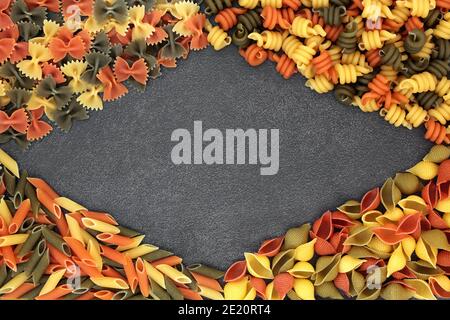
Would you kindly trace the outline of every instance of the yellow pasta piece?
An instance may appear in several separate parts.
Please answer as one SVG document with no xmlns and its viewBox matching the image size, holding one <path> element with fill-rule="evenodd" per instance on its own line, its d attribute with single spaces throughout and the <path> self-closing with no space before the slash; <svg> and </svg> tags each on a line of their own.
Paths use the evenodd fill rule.
<svg viewBox="0 0 450 320">
<path fill-rule="evenodd" d="M 134 6 L 129 9 L 130 23 L 132 23 L 134 26 L 132 30 L 132 40 L 145 39 L 154 33 L 155 27 L 148 23 L 142 21 L 145 15 L 145 8 L 142 4 L 141 6 Z"/>
<path fill-rule="evenodd" d="M 18 178 L 20 177 L 19 170 L 19 168 L 17 162 L 4 151 L 2 150 L 4 149 L 0 149 L 0 163 L 12 173 L 12 174 Z"/>
<path fill-rule="evenodd" d="M 405 7 L 411 10 L 410 13 L 413 16 L 421 17 L 422 18 L 426 18 L 431 10 L 433 10 L 436 6 L 436 1 L 434 0 L 425 0 L 427 1 L 421 0 L 401 0 L 403 1 L 398 1 L 397 0 L 396 5 L 400 7 Z"/>
<path fill-rule="evenodd" d="M 79 103 L 84 107 L 88 109 L 95 110 L 102 110 L 103 108 L 103 102 L 100 96 L 99 97 L 99 93 L 103 92 L 103 88 L 102 84 L 97 86 L 90 86 L 82 93 L 76 98 Z"/>
<path fill-rule="evenodd" d="M 198 285 L 199 290 L 199 294 L 202 296 L 212 300 L 224 300 L 222 293 L 213 289 L 200 285 Z"/>
<path fill-rule="evenodd" d="M 339 273 L 346 273 L 356 269 L 363 263 L 367 260 L 359 259 L 355 258 L 349 255 L 344 255 L 339 262 L 339 266 L 338 267 Z"/>
<path fill-rule="evenodd" d="M 315 298 L 314 291 L 315 291 L 313 283 L 310 280 L 306 279 L 295 279 L 294 282 L 294 290 L 298 297 L 303 300 L 315 300 Z"/>
<path fill-rule="evenodd" d="M 132 259 L 134 259 L 142 256 L 155 251 L 159 248 L 155 246 L 150 244 L 142 244 L 134 248 L 124 251 L 123 253 L 130 257 Z"/>
<path fill-rule="evenodd" d="M 394 273 L 403 269 L 406 265 L 407 260 L 403 251 L 402 245 L 400 243 L 397 248 L 394 251 L 389 259 L 387 266 L 387 275 L 388 277 Z"/>
<path fill-rule="evenodd" d="M 296 278 L 308 278 L 312 276 L 315 272 L 314 266 L 309 263 L 310 262 L 301 261 L 299 262 L 298 262 L 290 269 L 287 272 Z"/>
<path fill-rule="evenodd" d="M 32 79 L 38 80 L 42 79 L 42 70 L 40 64 L 44 62 L 49 61 L 52 57 L 49 50 L 44 46 L 38 43 L 28 42 L 28 51 L 31 58 L 30 60 L 24 60 L 20 61 L 17 65 L 18 69 L 24 74 Z"/>
<path fill-rule="evenodd" d="M 437 176 L 439 166 L 436 164 L 432 162 L 428 161 L 421 161 L 411 168 L 407 170 L 409 172 L 424 180 L 430 180 Z"/>
<path fill-rule="evenodd" d="M 79 204 L 72 200 L 65 197 L 59 197 L 54 199 L 54 202 L 63 208 L 70 212 L 74 212 L 78 211 L 87 210 L 85 207 Z"/>
<path fill-rule="evenodd" d="M 26 241 L 29 235 L 30 234 L 14 234 L 10 235 L 2 236 L 0 238 L 0 247 L 4 247 L 16 245 L 23 243 Z"/>
<path fill-rule="evenodd" d="M 314 255 L 314 246 L 317 240 L 317 238 L 315 238 L 309 242 L 306 243 L 299 246 L 295 249 L 294 258 L 299 261 L 308 261 L 312 259 Z"/>
<path fill-rule="evenodd" d="M 435 268 L 436 266 L 437 259 L 438 249 L 433 247 L 429 245 L 423 241 L 422 237 L 421 236 L 417 242 L 415 250 L 416 255 L 421 259 L 429 263 Z"/>
<path fill-rule="evenodd" d="M 165 264 L 160 264 L 156 266 L 157 271 L 158 270 L 177 283 L 184 284 L 188 284 L 192 282 L 192 280 L 187 276 L 185 274 L 170 266 Z"/>
<path fill-rule="evenodd" d="M 85 244 L 82 232 L 82 229 L 79 224 L 77 220 L 68 214 L 65 215 L 65 216 L 68 226 L 70 235 L 74 238 L 81 242 L 83 245 Z"/>
<path fill-rule="evenodd" d="M 262 48 L 271 50 L 275 51 L 279 51 L 281 49 L 284 38 L 287 36 L 287 33 L 281 33 L 281 32 L 265 30 L 261 33 L 253 32 L 248 35 L 248 38 L 256 41 L 257 46 Z"/>
<path fill-rule="evenodd" d="M 225 300 L 254 300 L 256 296 L 256 290 L 249 285 L 248 277 L 244 277 L 241 279 L 236 281 L 228 282 L 224 287 L 224 296 Z"/>
<path fill-rule="evenodd" d="M 149 279 L 151 279 L 154 281 L 163 288 L 166 289 L 165 281 L 164 279 L 164 275 L 157 269 L 151 264 L 149 263 L 145 260 L 143 260 L 145 268 L 145 270 Z"/>
<path fill-rule="evenodd" d="M 0 294 L 5 294 L 10 293 L 17 289 L 19 287 L 26 282 L 29 277 L 27 273 L 26 272 L 22 272 L 22 273 L 16 275 L 10 280 L 0 288 Z"/>
<path fill-rule="evenodd" d="M 0 200 L 0 215 L 4 220 L 7 225 L 9 225 L 12 219 L 12 216 L 7 205 L 3 196 L 2 196 Z"/>
<path fill-rule="evenodd" d="M 115 289 L 123 290 L 125 289 L 129 289 L 127 282 L 119 278 L 111 277 L 91 277 L 90 280 L 95 284 L 100 287 Z"/>
<path fill-rule="evenodd" d="M 96 268 L 100 271 L 102 270 L 103 266 L 103 260 L 100 253 L 99 246 L 98 242 L 91 239 L 88 242 L 87 246 L 87 250 L 94 261 L 95 263 Z"/>
<path fill-rule="evenodd" d="M 121 251 L 125 251 L 139 246 L 145 237 L 145 235 L 140 235 L 133 238 L 132 239 L 132 243 L 128 244 L 130 245 L 122 246 L 118 246 L 116 249 L 116 250 Z"/>
<path fill-rule="evenodd" d="M 117 227 L 107 223 L 95 219 L 84 217 L 80 220 L 82 220 L 83 225 L 87 228 L 100 232 L 107 233 L 119 234 L 121 230 Z"/>
<path fill-rule="evenodd" d="M 292 22 L 289 32 L 292 34 L 302 38 L 309 38 L 313 36 L 320 35 L 321 37 L 325 37 L 326 33 L 324 29 L 318 24 L 314 26 L 312 25 L 312 21 L 308 19 L 304 18 L 300 16 L 297 16 Z"/>
<path fill-rule="evenodd" d="M 51 273 L 44 285 L 39 293 L 39 296 L 44 295 L 50 292 L 57 287 L 58 284 L 63 277 L 66 271 L 65 267 L 62 269 L 58 270 Z"/>
<path fill-rule="evenodd" d="M 259 278 L 266 279 L 271 279 L 273 278 L 273 274 L 271 269 L 270 268 L 270 261 L 268 257 L 262 255 L 250 253 L 244 253 L 245 258 L 247 266 L 248 272 L 252 275 Z"/>
</svg>

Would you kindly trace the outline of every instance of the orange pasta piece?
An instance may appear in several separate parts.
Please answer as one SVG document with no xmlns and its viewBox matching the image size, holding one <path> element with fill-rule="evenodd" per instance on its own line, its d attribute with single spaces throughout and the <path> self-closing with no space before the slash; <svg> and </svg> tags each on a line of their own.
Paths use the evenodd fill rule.
<svg viewBox="0 0 450 320">
<path fill-rule="evenodd" d="M 143 296 L 148 297 L 149 293 L 150 290 L 148 277 L 146 271 L 143 260 L 139 257 L 136 261 L 135 266 L 136 272 L 137 274 L 139 287 L 141 292 Z"/>
<path fill-rule="evenodd" d="M 89 291 L 81 295 L 77 298 L 74 300 L 93 300 L 95 297 L 95 293 L 93 291 Z"/>
<path fill-rule="evenodd" d="M 69 217 L 70 216 L 76 220 L 81 228 L 85 228 L 83 223 L 82 222 L 83 215 L 79 212 L 71 212 L 73 213 L 69 213 Z"/>
<path fill-rule="evenodd" d="M 179 292 L 182 294 L 185 299 L 190 300 L 203 300 L 202 296 L 198 293 L 193 291 L 193 290 L 186 288 L 178 287 Z"/>
<path fill-rule="evenodd" d="M 38 188 L 37 190 L 36 188 L 36 193 L 39 201 L 52 213 L 58 218 L 60 218 L 62 214 L 62 210 L 61 210 L 60 206 L 55 203 L 53 198 L 43 190 Z"/>
<path fill-rule="evenodd" d="M 122 275 L 122 274 L 117 271 L 113 268 L 107 265 L 103 265 L 102 270 L 102 274 L 106 277 L 120 278 L 121 279 L 125 281 L 125 279 Z"/>
<path fill-rule="evenodd" d="M 72 259 L 81 270 L 82 271 L 90 277 L 102 277 L 102 275 L 100 271 L 95 267 L 90 266 L 85 264 L 81 259 L 75 256 L 73 256 Z"/>
<path fill-rule="evenodd" d="M 116 250 L 115 250 L 104 245 L 100 245 L 100 253 L 107 258 L 120 264 L 125 264 L 125 255 Z"/>
<path fill-rule="evenodd" d="M 57 249 L 53 246 L 51 244 L 47 243 L 47 247 L 49 248 L 50 258 L 58 264 L 63 266 L 68 270 L 75 270 L 75 264 L 73 260 Z"/>
<path fill-rule="evenodd" d="M 96 292 L 95 291 L 94 296 L 97 298 L 101 300 L 112 300 L 113 296 L 114 296 L 114 292 L 113 292 L 109 290 L 101 290 Z"/>
<path fill-rule="evenodd" d="M 17 262 L 13 249 L 9 246 L 10 247 L 6 247 L 0 248 L 0 253 L 2 254 L 4 263 L 5 263 L 7 267 L 14 271 L 17 271 Z"/>
<path fill-rule="evenodd" d="M 192 275 L 199 285 L 201 285 L 220 292 L 223 291 L 223 290 L 219 282 L 216 280 L 205 276 L 194 272 L 191 272 Z"/>
<path fill-rule="evenodd" d="M 90 218 L 104 222 L 110 224 L 114 225 L 118 225 L 118 223 L 110 214 L 101 212 L 87 211 L 84 210 L 79 212 L 85 217 Z M 82 225 L 82 223 L 79 224 Z"/>
<path fill-rule="evenodd" d="M 54 199 L 59 197 L 59 195 L 43 180 L 39 178 L 27 178 L 28 182 L 33 185 L 36 189 L 39 189 L 46 193 L 51 199 Z"/>
<path fill-rule="evenodd" d="M 115 245 L 121 246 L 125 246 L 129 245 L 133 243 L 133 241 L 131 238 L 115 234 L 107 233 L 101 233 L 96 236 L 97 238 L 103 242 Z"/>
<path fill-rule="evenodd" d="M 38 300 L 57 300 L 62 297 L 72 292 L 73 290 L 71 286 L 67 284 L 64 284 L 57 287 L 51 291 L 43 295 L 39 296 L 34 299 Z"/>
<path fill-rule="evenodd" d="M 31 207 L 31 203 L 30 199 L 27 199 L 23 201 L 22 202 L 16 211 L 14 215 L 8 228 L 9 233 L 12 234 L 16 233 L 19 229 L 21 225 L 28 213 Z"/>
<path fill-rule="evenodd" d="M 175 266 L 181 264 L 182 260 L 182 258 L 177 256 L 172 256 L 164 258 L 151 262 L 152 265 L 155 266 L 162 264 L 166 264 L 170 266 Z"/>
<path fill-rule="evenodd" d="M 448 144 L 450 143 L 450 138 L 447 136 L 446 127 L 441 125 L 441 124 L 436 121 L 429 119 L 425 124 L 426 132 L 424 138 L 438 144 L 442 144 L 444 141 L 447 145 Z"/>
<path fill-rule="evenodd" d="M 88 252 L 80 241 L 72 237 L 63 237 L 64 241 L 66 241 L 69 246 L 74 254 L 79 258 L 80 258 L 82 262 L 88 266 L 93 267 L 97 266 L 96 265 L 94 260 L 91 256 L 89 252 Z"/>
<path fill-rule="evenodd" d="M 61 236 L 66 236 L 70 235 L 70 233 L 69 228 L 65 217 L 63 214 L 58 218 L 54 219 L 56 225 L 58 229 Z"/>
<path fill-rule="evenodd" d="M 301 1 L 299 0 L 283 0 L 282 2 L 283 6 L 289 7 L 291 9 L 295 11 L 299 9 L 301 5 Z"/>
<path fill-rule="evenodd" d="M 128 283 L 132 292 L 134 293 L 135 292 L 138 285 L 138 277 L 133 263 L 130 257 L 126 255 L 125 254 L 125 258 L 124 269 Z"/>
<path fill-rule="evenodd" d="M 12 292 L 5 294 L 0 297 L 0 300 L 15 300 L 20 298 L 25 294 L 35 288 L 35 287 L 33 283 L 24 283 Z"/>
<path fill-rule="evenodd" d="M 267 51 L 262 48 L 258 47 L 255 43 L 244 49 L 240 49 L 240 55 L 246 60 L 248 64 L 254 67 L 255 67 L 265 62 L 268 56 Z"/>
<path fill-rule="evenodd" d="M 234 27 L 238 22 L 237 16 L 246 13 L 247 10 L 243 8 L 231 7 L 230 8 L 226 8 L 222 10 L 216 15 L 215 20 L 224 31 L 227 31 Z"/>
</svg>

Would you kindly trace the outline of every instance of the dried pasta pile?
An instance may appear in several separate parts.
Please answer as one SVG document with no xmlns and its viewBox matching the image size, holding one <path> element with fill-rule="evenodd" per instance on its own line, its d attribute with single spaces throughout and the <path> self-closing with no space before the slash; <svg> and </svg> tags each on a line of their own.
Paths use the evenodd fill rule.
<svg viewBox="0 0 450 320">
<path fill-rule="evenodd" d="M 204 31 L 205 15 L 199 12 L 200 7 L 192 1 L 184 0 L 170 3 L 160 0 L 155 5 L 153 0 L 2 0 L 0 4 L 0 144 L 13 140 L 25 149 L 31 141 L 41 139 L 52 131 L 51 121 L 64 131 L 68 131 L 74 121 L 88 119 L 88 110 L 102 110 L 104 101 L 115 100 L 125 95 L 131 86 L 143 91 L 149 80 L 161 75 L 161 67 L 174 68 L 179 58 L 187 58 L 189 51 L 202 49 L 208 45 Z"/>
<path fill-rule="evenodd" d="M 334 92 L 338 101 L 346 105 L 356 106 L 364 112 L 378 112 L 387 121 L 396 127 L 403 126 L 410 129 L 423 125 L 426 129 L 425 138 L 437 144 L 450 143 L 447 123 L 450 118 L 450 79 L 448 79 L 450 50 L 450 1 L 445 0 L 253 0 L 205 0 L 205 11 L 210 17 L 205 27 L 209 31 L 208 40 L 217 51 L 232 43 L 239 47 L 240 53 L 251 66 L 257 66 L 269 60 L 276 64 L 276 69 L 286 80 L 298 72 L 308 79 L 305 85 L 319 93 Z"/>
<path fill-rule="evenodd" d="M 225 273 L 203 265 L 184 266 L 181 258 L 153 245 L 143 243 L 144 235 L 119 225 L 113 217 L 106 213 L 91 211 L 69 199 L 59 195 L 42 179 L 29 177 L 26 171 L 19 172 L 18 164 L 0 149 L 1 176 L 0 195 L 0 299 L 106 299 L 285 299 L 346 298 L 369 299 L 425 299 L 450 298 L 450 148 L 440 145 L 433 147 L 423 160 L 413 167 L 388 179 L 381 188 L 375 188 L 366 193 L 360 201 L 350 200 L 333 211 L 327 211 L 311 225 L 307 224 L 291 229 L 283 236 L 265 241 L 256 253 L 246 252 L 244 260 L 235 262 Z"/>
<path fill-rule="evenodd" d="M 360 201 L 350 200 L 333 211 L 327 211 L 311 225 L 307 224 L 288 230 L 284 236 L 265 241 L 256 253 L 245 253 L 245 260 L 234 263 L 225 274 L 224 296 L 228 299 L 252 299 L 259 297 L 266 299 L 306 299 L 325 298 L 336 299 L 353 298 L 366 300 L 380 298 L 390 300 L 450 298 L 450 148 L 438 144 L 415 166 L 386 180 L 382 188 L 375 188 L 367 192 Z"/>
<path fill-rule="evenodd" d="M 26 171 L 20 171 L 16 162 L 0 149 L 0 160 L 2 164 L 0 190 L 0 299 L 75 300 L 100 299 L 104 300 L 141 299 L 185 299 L 222 298 L 222 288 L 217 279 L 222 277 L 223 273 L 212 268 L 198 264 L 185 267 L 181 258 L 150 244 L 143 244 L 144 235 L 119 225 L 113 217 L 106 213 L 90 211 L 70 199 L 60 196 L 42 179 L 29 177 Z"/>
</svg>

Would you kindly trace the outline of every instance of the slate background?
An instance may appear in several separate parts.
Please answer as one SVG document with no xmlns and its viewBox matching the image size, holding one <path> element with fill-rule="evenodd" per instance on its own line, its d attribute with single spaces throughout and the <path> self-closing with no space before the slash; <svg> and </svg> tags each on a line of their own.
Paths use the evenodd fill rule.
<svg viewBox="0 0 450 320">
<path fill-rule="evenodd" d="M 152 82 L 145 94 L 134 92 L 115 102 L 107 104 L 102 112 L 91 112 L 89 120 L 77 123 L 68 135 L 57 130 L 24 153 L 11 144 L 4 149 L 17 159 L 22 168 L 27 168 L 32 175 L 44 178 L 60 193 L 94 210 L 103 210 L 114 214 L 120 223 L 145 233 L 148 241 L 184 257 L 187 263 L 201 262 L 224 268 L 243 256 L 244 251 L 256 250 L 262 240 L 282 234 L 287 228 L 309 222 L 348 199 L 361 197 L 365 191 L 382 184 L 387 177 L 408 168 L 421 159 L 431 145 L 422 139 L 423 131 L 395 128 L 375 114 L 365 114 L 357 109 L 339 105 L 332 95 L 318 95 L 304 87 L 304 81 L 299 75 L 286 81 L 277 74 L 271 62 L 257 68 L 249 67 L 233 47 L 218 53 L 210 49 L 191 54 L 187 61 L 181 61 L 177 70 L 167 70 L 161 78 Z M 211 128 L 280 128 L 280 172 L 274 176 L 259 176 L 259 166 L 202 165 L 174 166 L 169 157 L 174 144 L 170 140 L 171 132 L 179 127 L 193 130 L 193 120 L 202 120 L 204 129 Z"/>
</svg>

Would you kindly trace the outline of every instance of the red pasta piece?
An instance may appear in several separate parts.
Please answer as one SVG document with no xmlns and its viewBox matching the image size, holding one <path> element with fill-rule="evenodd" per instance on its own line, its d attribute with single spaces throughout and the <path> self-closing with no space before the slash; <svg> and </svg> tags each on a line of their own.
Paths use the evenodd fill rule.
<svg viewBox="0 0 450 320">
<path fill-rule="evenodd" d="M 412 214 L 404 216 L 399 222 L 396 232 L 397 235 L 407 235 L 415 233 L 420 227 L 421 217 L 422 219 L 422 214 L 420 213 L 415 213 L 417 214 Z"/>
<path fill-rule="evenodd" d="M 49 10 L 47 11 L 55 12 L 59 12 L 59 1 L 57 0 L 25 0 L 25 1 L 30 8 L 41 7 L 45 7 Z"/>
<path fill-rule="evenodd" d="M 436 185 L 434 182 L 435 181 L 431 181 L 423 188 L 421 193 L 422 197 L 430 208 L 434 208 L 436 206 L 438 199 L 438 191 Z"/>
<path fill-rule="evenodd" d="M 31 207 L 31 203 L 30 199 L 27 199 L 23 201 L 22 202 L 17 209 L 9 225 L 8 230 L 9 234 L 15 234 L 19 229 L 19 228 L 26 217 Z"/>
<path fill-rule="evenodd" d="M 439 167 L 437 181 L 436 183 L 439 194 L 440 201 L 441 200 L 447 199 L 450 195 L 450 160 L 446 160 L 441 163 Z"/>
<path fill-rule="evenodd" d="M 441 144 L 445 142 L 446 144 L 450 144 L 450 139 L 447 135 L 446 127 L 435 121 L 431 119 L 425 123 L 426 132 L 424 136 L 424 138 L 433 142 L 437 144 Z"/>
<path fill-rule="evenodd" d="M 361 213 L 365 213 L 371 210 L 373 210 L 377 208 L 380 204 L 381 203 L 380 190 L 379 188 L 374 188 L 366 193 L 363 197 L 361 201 Z"/>
<path fill-rule="evenodd" d="M 348 234 L 347 230 L 344 230 L 344 229 L 339 232 L 333 234 L 330 240 L 330 244 L 334 247 L 336 252 L 346 253 L 350 250 L 351 246 L 345 245 L 344 244 L 345 240 L 348 238 Z"/>
<path fill-rule="evenodd" d="M 276 292 L 281 299 L 285 299 L 284 298 L 289 291 L 293 288 L 294 281 L 294 277 L 290 274 L 285 272 L 286 273 L 281 273 L 275 276 L 274 281 L 273 279 L 274 287 L 274 288 Z"/>
<path fill-rule="evenodd" d="M 392 277 L 398 280 L 401 280 L 406 278 L 409 279 L 416 279 L 417 277 L 409 268 L 405 266 L 402 270 L 395 272 L 392 275 Z"/>
<path fill-rule="evenodd" d="M 10 60 L 12 63 L 16 63 L 21 61 L 27 57 L 28 55 L 28 43 L 26 42 L 19 42 L 15 43 L 12 53 L 11 52 Z"/>
<path fill-rule="evenodd" d="M 291 59 L 285 54 L 280 55 L 276 54 L 269 50 L 268 55 L 269 60 L 273 61 L 277 63 L 276 68 L 277 72 L 278 72 L 282 75 L 284 79 L 288 79 L 297 72 L 297 67 L 294 61 Z"/>
<path fill-rule="evenodd" d="M 448 251 L 441 250 L 438 254 L 437 259 L 437 264 L 441 266 L 448 267 L 450 267 L 450 252 Z"/>
<path fill-rule="evenodd" d="M 190 48 L 193 50 L 199 50 L 204 49 L 208 45 L 207 36 L 203 31 L 204 26 L 206 21 L 206 15 L 198 13 L 194 15 L 185 22 L 186 28 L 192 32 L 192 37 L 190 43 Z"/>
<path fill-rule="evenodd" d="M 374 68 L 378 66 L 381 62 L 380 50 L 378 49 L 373 49 L 368 51 L 364 54 L 366 58 L 369 65 Z"/>
<path fill-rule="evenodd" d="M 441 298 L 450 298 L 450 291 L 446 291 L 445 289 L 440 286 L 436 279 L 432 278 L 430 278 L 429 281 L 430 286 L 434 295 Z"/>
<path fill-rule="evenodd" d="M 391 226 L 387 224 L 388 225 L 386 225 L 382 227 L 377 227 L 372 229 L 373 233 L 384 243 L 389 245 L 393 245 L 398 243 L 400 242 L 408 236 L 407 234 L 398 234 L 396 231 L 396 226 Z"/>
<path fill-rule="evenodd" d="M 260 298 L 265 300 L 266 298 L 266 284 L 264 280 L 260 278 L 258 278 L 251 276 L 250 279 L 249 284 L 250 282 L 251 287 L 255 289 L 257 294 Z"/>
<path fill-rule="evenodd" d="M 427 217 L 427 218 L 430 223 L 432 227 L 432 228 L 437 229 L 443 230 L 448 228 L 447 224 L 441 216 L 435 211 L 431 209 L 428 214 Z"/>
<path fill-rule="evenodd" d="M 180 287 L 176 288 L 178 289 L 185 299 L 190 300 L 203 300 L 202 296 L 198 293 L 190 289 Z"/>
<path fill-rule="evenodd" d="M 85 52 L 85 48 L 84 43 L 81 37 L 77 36 L 67 41 L 69 42 L 65 42 L 58 38 L 53 38 L 50 42 L 48 48 L 51 53 L 53 57 L 53 61 L 57 62 L 61 60 L 66 57 L 67 54 L 76 59 L 80 59 L 84 56 Z"/>
<path fill-rule="evenodd" d="M 276 255 L 279 252 L 284 240 L 284 237 L 280 237 L 276 238 L 264 241 L 258 251 L 258 254 L 264 255 L 268 257 L 272 257 Z"/>
<path fill-rule="evenodd" d="M 128 284 L 129 284 L 130 288 L 133 293 L 136 291 L 138 284 L 138 277 L 134 266 L 131 259 L 128 255 L 124 255 L 125 259 L 124 269 Z"/>
<path fill-rule="evenodd" d="M 12 38 L 2 38 L 4 39 L 0 39 L 0 64 L 3 63 L 10 58 L 14 49 L 15 43 L 16 45 L 16 40 Z"/>
<path fill-rule="evenodd" d="M 326 211 L 320 218 L 315 221 L 312 227 L 312 232 L 314 236 L 322 239 L 327 240 L 330 238 L 333 233 L 333 231 L 332 216 L 331 211 Z"/>
<path fill-rule="evenodd" d="M 419 29 L 423 31 L 423 24 L 420 19 L 421 18 L 415 17 L 411 17 L 406 21 L 405 26 L 408 32 L 410 32 L 414 30 L 415 29 Z"/>
<path fill-rule="evenodd" d="M 145 14 L 143 21 L 144 22 L 151 24 L 154 28 L 155 26 L 155 30 L 146 40 L 147 44 L 152 45 L 154 45 L 160 43 L 168 37 L 168 35 L 166 31 L 161 27 L 157 27 L 157 26 L 161 20 L 164 15 L 164 12 L 159 10 L 153 10 Z"/>
<path fill-rule="evenodd" d="M 41 67 L 42 67 L 43 77 L 49 76 L 49 75 L 53 77 L 53 78 L 57 84 L 64 83 L 66 80 L 63 73 L 61 71 L 55 64 L 44 62 Z"/>
<path fill-rule="evenodd" d="M 124 95 L 129 91 L 123 84 L 117 82 L 116 78 L 114 76 L 113 72 L 109 66 L 107 66 L 98 71 L 97 77 L 102 83 L 104 88 L 103 95 L 103 100 L 108 101 L 115 100 Z"/>
<path fill-rule="evenodd" d="M 271 30 L 272 30 L 277 26 L 281 27 L 283 29 L 289 29 L 292 21 L 285 20 L 285 19 L 282 14 L 282 11 L 272 7 L 268 6 L 265 6 L 261 12 L 261 16 L 264 20 L 263 24 L 264 28 Z M 289 14 L 286 15 L 289 16 Z"/>
<path fill-rule="evenodd" d="M 114 73 L 117 79 L 117 81 L 122 82 L 126 80 L 131 77 L 138 82 L 144 85 L 146 84 L 148 72 L 148 69 L 143 58 L 136 60 L 130 67 L 126 60 L 121 57 L 117 57 L 114 67 Z"/>
<path fill-rule="evenodd" d="M 329 53 L 325 50 L 323 50 L 320 54 L 320 55 L 314 58 L 313 58 L 312 62 L 314 66 L 316 74 L 319 75 L 326 73 L 329 69 L 333 67 L 333 62 Z"/>
<path fill-rule="evenodd" d="M 246 261 L 237 261 L 230 266 L 226 272 L 224 276 L 224 281 L 226 282 L 230 282 L 239 280 L 246 275 L 247 270 Z"/>
<path fill-rule="evenodd" d="M 344 29 L 344 26 L 342 25 L 338 26 L 334 26 L 326 25 L 324 28 L 324 29 L 326 33 L 326 38 L 334 42 L 336 42 L 339 36 Z"/>
<path fill-rule="evenodd" d="M 14 24 L 10 17 L 8 13 L 6 12 L 10 5 L 11 1 L 12 0 L 4 0 L 0 2 L 0 30 L 6 29 Z"/>
<path fill-rule="evenodd" d="M 0 111 L 0 133 L 7 131 L 10 127 L 18 132 L 22 133 L 26 133 L 29 125 L 28 122 L 28 117 L 25 109 L 21 108 L 13 112 L 10 116 L 4 111 Z"/>
<path fill-rule="evenodd" d="M 333 255 L 337 253 L 335 247 L 329 242 L 319 237 L 316 237 L 317 240 L 316 241 L 314 245 L 314 249 L 317 254 L 321 256 L 328 255 Z M 311 237 L 313 236 L 312 234 Z"/>
<path fill-rule="evenodd" d="M 240 49 L 239 52 L 242 57 L 246 60 L 248 64 L 254 67 L 260 65 L 266 61 L 268 56 L 267 51 L 262 48 L 258 47 L 255 43 L 244 49 Z"/>
<path fill-rule="evenodd" d="M 337 228 L 341 228 L 350 227 L 356 224 L 345 214 L 339 211 L 334 211 L 331 213 L 332 223 L 333 227 Z"/>
<path fill-rule="evenodd" d="M 350 295 L 350 282 L 348 277 L 346 273 L 338 273 L 338 274 L 334 280 L 333 279 L 333 283 L 337 289 L 339 289 L 344 292 L 345 295 L 349 297 Z"/>
<path fill-rule="evenodd" d="M 450 1 L 448 0 L 436 0 L 436 6 L 443 9 L 448 10 L 450 9 Z"/>
<path fill-rule="evenodd" d="M 135 269 L 137 274 L 138 282 L 140 291 L 144 297 L 148 297 L 150 290 L 150 286 L 148 277 L 145 268 L 144 263 L 141 257 L 139 257 L 136 261 L 135 265 Z"/>
<path fill-rule="evenodd" d="M 126 281 L 126 280 L 123 275 L 113 268 L 107 265 L 103 265 L 102 268 L 102 273 L 104 276 L 118 278 L 123 280 Z"/>
<path fill-rule="evenodd" d="M 28 128 L 26 137 L 28 141 L 32 141 L 39 140 L 48 135 L 53 129 L 51 125 L 44 121 L 40 120 L 44 113 L 44 107 L 29 111 L 31 116 L 30 118 L 31 120 L 29 128 Z"/>
<path fill-rule="evenodd" d="M 227 31 L 234 27 L 238 22 L 237 16 L 245 13 L 248 11 L 244 8 L 232 7 L 228 8 L 226 8 L 222 10 L 215 16 L 215 20 L 213 21 L 217 22 L 220 27 L 225 31 Z"/>
<path fill-rule="evenodd" d="M 380 259 L 370 258 L 366 258 L 366 261 L 362 263 L 358 269 L 358 271 L 362 272 L 366 272 L 369 268 L 376 266 L 382 267 L 386 265 L 385 264 L 384 260 Z"/>
<path fill-rule="evenodd" d="M 299 9 L 301 5 L 301 1 L 299 0 L 283 0 L 282 2 L 283 6 L 285 6 L 295 11 Z"/>
</svg>

